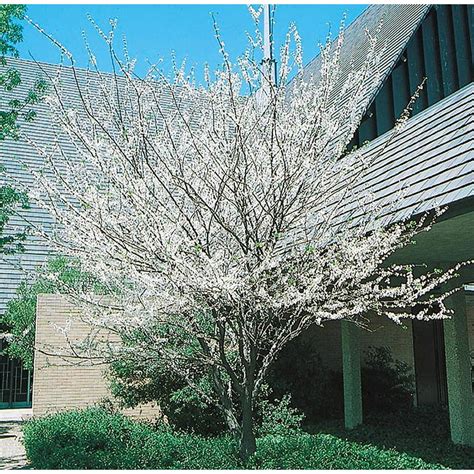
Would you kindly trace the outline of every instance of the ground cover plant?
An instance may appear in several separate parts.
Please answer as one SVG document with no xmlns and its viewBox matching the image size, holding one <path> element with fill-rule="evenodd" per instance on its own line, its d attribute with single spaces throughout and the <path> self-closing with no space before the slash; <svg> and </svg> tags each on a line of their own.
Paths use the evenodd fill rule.
<svg viewBox="0 0 474 474">
<path fill-rule="evenodd" d="M 56 414 L 29 421 L 24 428 L 24 440 L 27 456 L 33 468 L 40 469 L 235 469 L 239 468 L 262 469 L 417 469 L 443 468 L 442 464 L 426 462 L 415 456 L 376 446 L 372 444 L 352 441 L 328 433 L 309 434 L 291 430 L 278 434 L 269 434 L 256 439 L 256 453 L 243 463 L 239 455 L 238 444 L 229 436 L 210 437 L 206 438 L 195 435 L 177 433 L 162 425 L 156 427 L 134 422 L 122 415 L 97 408 L 92 408 Z"/>
<path fill-rule="evenodd" d="M 453 444 L 450 438 L 449 416 L 446 409 L 425 407 L 420 407 L 415 409 L 400 411 L 385 415 L 375 414 L 365 417 L 364 424 L 350 431 L 345 430 L 342 420 L 323 420 L 312 426 L 305 426 L 306 430 L 311 433 L 326 433 L 361 444 L 370 444 L 381 449 L 392 449 L 421 459 L 425 462 L 432 464 L 441 464 L 451 469 L 474 469 L 474 448 Z"/>
</svg>

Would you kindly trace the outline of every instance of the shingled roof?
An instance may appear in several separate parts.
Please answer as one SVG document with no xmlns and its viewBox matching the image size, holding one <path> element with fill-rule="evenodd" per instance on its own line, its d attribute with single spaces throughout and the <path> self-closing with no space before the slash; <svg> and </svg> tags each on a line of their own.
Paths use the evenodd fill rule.
<svg viewBox="0 0 474 474">
<path fill-rule="evenodd" d="M 82 104 L 78 94 L 77 80 L 82 93 L 100 94 L 96 72 L 76 67 L 76 76 L 70 67 L 56 65 L 9 57 L 6 68 L 13 67 L 21 73 L 21 84 L 10 92 L 0 94 L 0 111 L 5 107 L 8 101 L 16 97 L 25 97 L 37 79 L 53 80 L 56 76 L 60 77 L 60 85 L 64 101 L 68 107 L 73 107 L 80 111 Z M 7 301 L 13 297 L 20 282 L 34 272 L 51 254 L 44 240 L 34 236 L 28 236 L 25 246 L 25 251 L 17 254 L 0 256 L 0 313 L 4 311 Z M 21 138 L 17 141 L 9 139 L 0 143 L 0 164 L 4 167 L 6 176 L 12 178 L 12 184 L 29 188 L 34 185 L 34 178 L 30 170 L 40 171 L 43 167 L 43 159 L 29 142 Z M 37 114 L 32 122 L 21 122 L 21 133 L 38 146 L 47 149 L 52 147 L 56 140 L 60 141 L 62 150 L 67 150 L 68 158 L 76 155 L 75 145 L 63 134 L 59 133 L 50 113 L 49 106 L 43 102 L 33 106 Z M 12 216 L 6 230 L 21 231 L 27 225 L 41 226 L 45 232 L 49 232 L 53 225 L 53 219 L 46 211 L 32 202 L 30 208 L 20 211 L 21 216 Z M 160 95 L 160 103 L 164 108 L 171 103 L 171 98 Z M 113 74 L 103 73 L 105 80 L 110 80 L 112 88 Z"/>
<path fill-rule="evenodd" d="M 341 75 L 338 86 L 334 90 L 334 97 L 338 96 L 339 92 L 351 71 L 360 69 L 367 58 L 369 43 L 367 33 L 377 37 L 376 52 L 383 52 L 378 68 L 378 75 L 377 80 L 366 92 L 365 103 L 367 108 L 373 100 L 398 61 L 412 36 L 418 28 L 432 6 L 424 4 L 407 5 L 401 4 L 370 5 L 346 29 L 344 35 L 344 42 L 340 59 Z M 321 56 L 317 55 L 304 69 L 303 77 L 308 80 L 311 78 L 317 82 L 321 66 Z"/>
<path fill-rule="evenodd" d="M 363 151 L 365 159 L 371 163 L 370 167 L 361 174 L 356 188 L 372 194 L 374 201 L 380 208 L 380 216 L 388 223 L 402 220 L 448 204 L 474 197 L 474 82 L 463 88 L 408 120 L 403 130 L 394 135 L 391 130 L 369 143 Z M 355 203 L 349 201 L 339 208 L 338 217 L 340 221 L 346 220 L 349 215 L 355 220 L 354 210 L 358 208 Z"/>
</svg>

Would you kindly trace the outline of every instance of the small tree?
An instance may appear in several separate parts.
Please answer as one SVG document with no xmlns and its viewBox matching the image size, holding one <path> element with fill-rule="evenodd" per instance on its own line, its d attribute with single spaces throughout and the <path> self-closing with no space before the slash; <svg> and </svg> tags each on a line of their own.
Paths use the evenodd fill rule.
<svg viewBox="0 0 474 474">
<path fill-rule="evenodd" d="M 12 253 L 13 251 L 22 249 L 21 243 L 25 238 L 24 232 L 11 233 L 8 235 L 4 235 L 4 229 L 14 211 L 17 206 L 26 206 L 27 202 L 26 195 L 17 191 L 10 186 L 2 185 L 0 188 L 0 253 Z M 6 62 L 5 56 L 9 54 L 18 55 L 15 44 L 22 40 L 21 26 L 14 21 L 22 18 L 24 13 L 24 6 L 20 5 L 0 5 L 0 65 L 4 66 Z M 8 137 L 13 135 L 16 118 L 11 110 L 6 111 L 0 110 L 0 141 Z M 18 72 L 13 69 L 10 69 L 5 72 L 0 73 L 0 86 L 3 90 L 8 91 L 14 88 L 20 81 Z"/>
<path fill-rule="evenodd" d="M 21 76 L 18 70 L 14 67 L 8 67 L 7 56 L 18 57 L 18 51 L 15 46 L 24 39 L 22 35 L 23 28 L 19 21 L 24 19 L 26 9 L 25 5 L 6 5 L 0 5 L 0 66 L 5 67 L 0 73 L 0 88 L 7 93 L 12 91 L 21 84 Z M 8 138 L 18 139 L 19 133 L 18 120 L 32 121 L 37 114 L 32 107 L 40 101 L 46 90 L 46 82 L 39 78 L 28 92 L 24 98 L 14 97 L 1 107 L 0 112 L 0 140 L 4 140 Z"/>
<path fill-rule="evenodd" d="M 24 5 L 0 5 L 0 67 L 4 67 L 0 72 L 0 89 L 6 95 L 20 85 L 21 81 L 20 73 L 13 67 L 7 67 L 7 56 L 18 57 L 16 46 L 22 39 L 22 25 L 18 22 L 23 19 L 26 9 Z M 16 232 L 12 231 L 5 235 L 5 228 L 11 216 L 17 212 L 18 208 L 26 208 L 28 204 L 27 194 L 18 190 L 4 179 L 0 178 L 0 254 L 7 254 L 23 250 L 23 242 L 26 237 L 25 231 Z M 39 79 L 23 100 L 17 97 L 2 103 L 0 110 L 0 143 L 7 139 L 17 139 L 19 135 L 18 119 L 29 121 L 34 119 L 35 113 L 30 107 L 40 101 L 46 89 L 46 82 Z M 5 171 L 1 167 L 0 172 Z"/>
<path fill-rule="evenodd" d="M 4 332 L 3 336 L 8 342 L 4 352 L 10 357 L 18 359 L 26 369 L 33 370 L 35 339 L 35 330 L 37 299 L 38 294 L 51 293 L 66 294 L 71 292 L 71 289 L 98 293 L 102 291 L 90 276 L 80 272 L 74 262 L 62 257 L 54 257 L 38 270 L 32 281 L 23 281 L 18 288 L 15 297 L 8 301 L 5 312 L 0 315 L 0 327 Z"/>
<path fill-rule="evenodd" d="M 375 85 L 380 54 L 375 37 L 368 36 L 367 60 L 358 70 L 341 70 L 340 56 L 343 46 L 343 29 L 334 43 L 328 41 L 321 51 L 321 69 L 317 78 L 303 75 L 301 44 L 295 28 L 291 27 L 281 51 L 278 84 L 272 84 L 260 69 L 261 36 L 257 30 L 244 54 L 233 64 L 216 27 L 216 35 L 223 59 L 222 68 L 212 73 L 206 68 L 204 85 L 197 85 L 194 76 L 177 67 L 171 80 L 154 65 L 143 78 L 134 73 L 134 61 L 117 53 L 113 40 L 115 23 L 109 35 L 101 32 L 112 57 L 115 74 L 87 73 L 75 69 L 72 54 L 60 46 L 73 65 L 71 73 L 81 106 L 68 105 L 68 96 L 55 77 L 48 102 L 59 129 L 74 147 L 62 146 L 63 138 L 50 147 L 37 147 L 47 163 L 47 172 L 38 174 L 38 200 L 55 216 L 59 229 L 49 238 L 53 245 L 79 260 L 82 268 L 105 284 L 114 298 L 95 299 L 83 291 L 73 294 L 83 309 L 83 318 L 95 328 L 104 328 L 119 335 L 124 343 L 104 345 L 91 335 L 80 347 L 89 354 L 93 352 L 108 361 L 123 360 L 141 365 L 153 360 L 182 376 L 195 391 L 220 408 L 231 432 L 239 439 L 243 459 L 255 452 L 254 405 L 270 365 L 284 346 L 310 326 L 332 320 L 346 320 L 363 327 L 367 313 L 383 315 L 399 323 L 405 318 L 445 317 L 444 295 L 428 298 L 431 290 L 454 273 L 414 275 L 414 266 L 386 265 L 386 259 L 430 226 L 425 218 L 416 224 L 404 222 L 386 226 L 366 189 L 359 186 L 359 177 L 372 164 L 361 149 L 351 154 L 345 151 L 367 105 L 367 90 Z M 201 391 L 193 376 L 205 369 L 211 376 L 214 398 Z"/>
</svg>

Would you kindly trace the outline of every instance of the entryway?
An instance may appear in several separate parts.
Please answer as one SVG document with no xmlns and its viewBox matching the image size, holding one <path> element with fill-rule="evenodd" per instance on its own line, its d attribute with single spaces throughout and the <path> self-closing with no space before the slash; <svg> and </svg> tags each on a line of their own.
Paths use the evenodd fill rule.
<svg viewBox="0 0 474 474">
<path fill-rule="evenodd" d="M 417 405 L 446 406 L 448 402 L 447 393 L 446 365 L 444 343 L 443 323 L 441 320 L 423 321 L 414 320 L 412 323 L 413 333 L 413 341 L 416 383 L 416 395 Z"/>
<path fill-rule="evenodd" d="M 2 355 L 2 351 L 6 342 L 0 339 L 0 409 L 27 408 L 31 408 L 32 392 L 32 371 L 25 370 L 19 361 L 8 357 L 6 355 Z"/>
</svg>

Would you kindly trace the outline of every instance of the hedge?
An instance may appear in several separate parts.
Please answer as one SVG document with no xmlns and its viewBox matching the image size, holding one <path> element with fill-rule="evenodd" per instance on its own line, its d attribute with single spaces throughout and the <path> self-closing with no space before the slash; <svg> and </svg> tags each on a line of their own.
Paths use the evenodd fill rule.
<svg viewBox="0 0 474 474">
<path fill-rule="evenodd" d="M 110 413 L 101 408 L 91 408 L 84 410 L 69 411 L 31 420 L 24 425 L 24 441 L 27 457 L 34 469 L 235 469 L 245 467 L 255 469 L 392 469 L 423 469 L 444 468 L 440 465 L 430 464 L 418 458 L 391 450 L 385 450 L 369 445 L 363 445 L 325 434 L 310 435 L 305 433 L 267 436 L 257 439 L 257 452 L 244 467 L 239 460 L 235 443 L 227 437 L 204 438 L 196 435 L 174 433 L 163 427 L 157 429 L 145 424 L 134 422 L 122 415 Z"/>
</svg>

